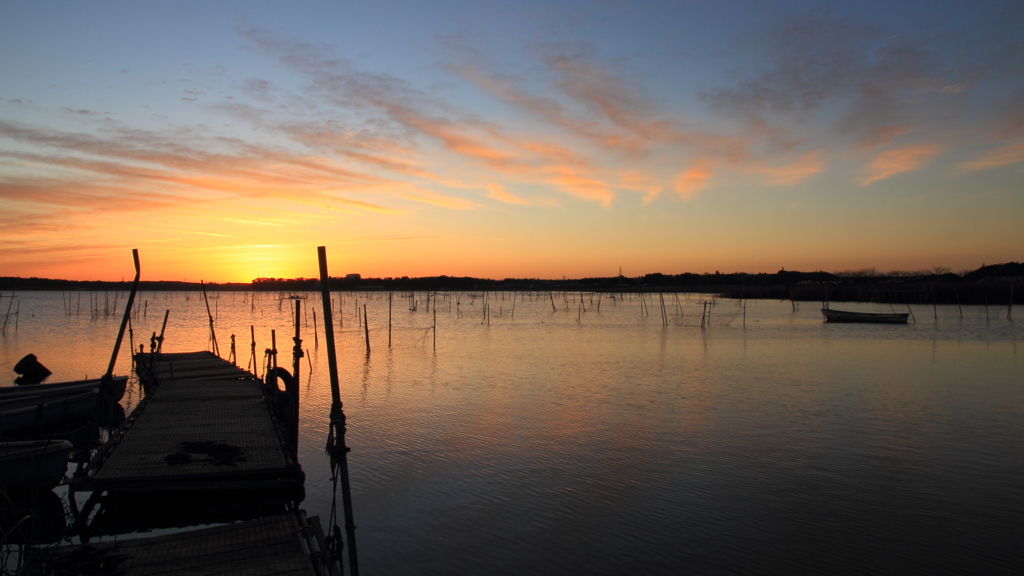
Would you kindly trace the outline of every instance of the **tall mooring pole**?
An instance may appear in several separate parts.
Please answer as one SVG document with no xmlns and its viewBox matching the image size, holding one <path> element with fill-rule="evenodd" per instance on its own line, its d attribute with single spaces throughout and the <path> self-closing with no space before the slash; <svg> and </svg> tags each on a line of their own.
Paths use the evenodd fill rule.
<svg viewBox="0 0 1024 576">
<path fill-rule="evenodd" d="M 325 246 L 319 246 L 318 254 L 324 318 L 325 340 L 327 348 L 332 400 L 330 419 L 331 425 L 327 449 L 331 456 L 333 472 L 341 480 L 347 548 L 351 576 L 358 576 L 358 567 L 354 518 L 352 508 L 350 482 L 347 463 L 347 454 L 349 449 L 345 444 L 345 417 L 340 396 L 339 382 L 330 295 L 330 281 L 328 272 L 326 250 Z"/>
</svg>

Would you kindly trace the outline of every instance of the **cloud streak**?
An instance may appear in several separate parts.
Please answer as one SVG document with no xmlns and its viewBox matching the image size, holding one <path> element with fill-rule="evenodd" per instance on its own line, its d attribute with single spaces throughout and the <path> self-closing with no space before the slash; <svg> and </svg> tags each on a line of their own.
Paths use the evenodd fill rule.
<svg viewBox="0 0 1024 576">
<path fill-rule="evenodd" d="M 921 143 L 902 148 L 884 151 L 876 155 L 865 168 L 865 175 L 859 180 L 860 186 L 867 186 L 875 182 L 883 180 L 902 173 L 918 170 L 940 151 L 940 146 L 928 143 Z"/>
</svg>

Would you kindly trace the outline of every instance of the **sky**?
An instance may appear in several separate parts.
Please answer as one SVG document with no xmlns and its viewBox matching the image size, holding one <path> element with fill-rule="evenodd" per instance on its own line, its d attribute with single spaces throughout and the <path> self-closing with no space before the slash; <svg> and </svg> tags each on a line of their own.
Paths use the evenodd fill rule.
<svg viewBox="0 0 1024 576">
<path fill-rule="evenodd" d="M 1018 1 L 748 2 L 629 1 L 265 2 L 0 2 L 0 275 L 115 281 L 134 276 L 131 248 L 139 248 L 144 279 L 226 282 L 318 276 L 316 246 L 327 246 L 331 274 L 381 277 L 451 275 L 490 278 L 572 278 L 692 272 L 772 272 L 786 270 L 972 270 L 986 264 L 1024 260 L 1024 4 Z"/>
</svg>

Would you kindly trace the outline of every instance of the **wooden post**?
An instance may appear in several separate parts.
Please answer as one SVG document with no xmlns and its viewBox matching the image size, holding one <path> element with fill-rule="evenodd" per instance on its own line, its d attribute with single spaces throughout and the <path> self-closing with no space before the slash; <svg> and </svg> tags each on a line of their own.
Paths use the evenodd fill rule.
<svg viewBox="0 0 1024 576">
<path fill-rule="evenodd" d="M 293 344 L 293 371 L 291 381 L 285 380 L 286 390 L 291 399 L 291 408 L 292 414 L 289 415 L 291 419 L 290 450 L 297 461 L 299 426 L 299 393 L 300 371 L 301 365 L 300 360 L 303 356 L 302 341 L 300 337 L 301 307 L 301 300 L 295 299 L 295 319 Z"/>
<path fill-rule="evenodd" d="M 324 307 L 325 343 L 328 349 L 328 360 L 332 393 L 331 428 L 328 439 L 328 451 L 331 457 L 331 467 L 335 478 L 341 481 L 348 556 L 351 576 L 358 576 L 358 566 L 356 546 L 354 517 L 352 509 L 350 482 L 347 464 L 347 454 L 349 449 L 345 444 L 346 421 L 340 396 L 338 372 L 332 317 L 330 312 L 329 301 L 330 289 L 325 247 L 321 246 L 318 250 L 319 264 Z"/>
<path fill-rule="evenodd" d="M 277 360 L 276 337 L 276 330 L 272 329 L 271 332 L 271 337 L 272 343 L 271 345 L 270 356 L 268 360 L 270 364 L 269 367 L 268 372 L 277 368 Z"/>
<path fill-rule="evenodd" d="M 254 326 L 252 325 L 250 326 L 251 338 L 251 356 L 250 360 L 251 370 L 258 375 L 258 371 L 257 360 L 255 359 L 256 349 L 256 345 L 254 331 Z"/>
<path fill-rule="evenodd" d="M 315 309 L 312 311 L 314 327 L 314 339 L 315 349 L 318 349 L 318 331 L 316 311 Z"/>
<path fill-rule="evenodd" d="M 1012 321 L 1012 311 L 1014 291 L 1015 283 L 1011 283 L 1010 297 L 1009 302 L 1007 313 L 1007 319 Z"/>
<path fill-rule="evenodd" d="M 365 340 L 366 348 L 366 355 L 369 356 L 371 351 L 370 344 L 370 340 L 368 330 L 368 319 L 366 305 L 364 302 L 363 307 L 363 323 Z"/>
<path fill-rule="evenodd" d="M 11 310 L 12 304 L 15 296 L 13 291 L 10 297 L 11 299 L 9 303 L 7 312 L 2 330 L 0 330 L 0 334 L 5 334 Z"/>
<path fill-rule="evenodd" d="M 219 357 L 219 349 L 215 335 L 214 326 L 214 319 L 209 307 L 207 295 L 204 282 L 201 280 L 202 291 L 204 298 L 204 300 L 208 314 L 210 331 L 210 336 L 213 346 L 213 353 Z"/>
<path fill-rule="evenodd" d="M 388 305 L 388 346 L 390 350 L 392 343 L 392 314 L 393 292 L 389 292 Z"/>
<path fill-rule="evenodd" d="M 132 288 L 119 331 L 107 370 L 103 378 L 108 380 L 112 378 L 113 371 L 126 328 L 128 323 L 132 305 L 135 297 L 140 276 L 140 266 L 138 253 L 138 249 L 133 249 L 133 256 L 136 273 Z"/>
</svg>

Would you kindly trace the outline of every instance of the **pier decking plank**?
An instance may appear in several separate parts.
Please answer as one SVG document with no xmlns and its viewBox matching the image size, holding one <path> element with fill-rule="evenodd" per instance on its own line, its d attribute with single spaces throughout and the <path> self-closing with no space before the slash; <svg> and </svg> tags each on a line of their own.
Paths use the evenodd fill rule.
<svg viewBox="0 0 1024 576">
<path fill-rule="evenodd" d="M 305 520 L 301 515 L 286 514 L 251 521 L 155 537 L 43 549 L 35 552 L 19 574 L 26 576 L 49 574 L 76 574 L 86 572 L 120 574 L 127 576 L 145 576 L 171 573 L 204 575 L 241 574 L 264 576 L 305 575 L 316 574 L 314 563 L 320 560 L 310 557 L 311 545 L 310 527 L 317 519 Z"/>
<path fill-rule="evenodd" d="M 191 353 L 168 353 L 152 354 L 148 353 L 136 354 L 136 360 L 140 379 L 147 385 L 164 381 L 170 379 L 242 379 L 253 378 L 252 374 L 224 360 L 209 352 L 193 352 Z"/>
<path fill-rule="evenodd" d="M 73 479 L 75 490 L 149 490 L 259 488 L 300 486 L 303 478 L 300 468 L 282 444 L 282 432 L 264 396 L 264 387 L 254 376 L 209 353 L 158 354 L 159 366 L 180 362 L 193 368 L 185 373 L 228 371 L 233 379 L 179 378 L 178 371 L 150 382 L 150 390 L 136 412 L 90 465 L 88 475 Z M 237 373 L 243 374 L 245 379 L 235 379 Z"/>
</svg>

